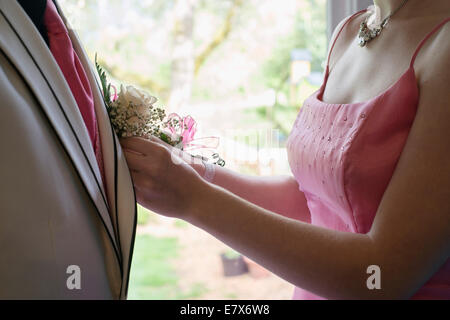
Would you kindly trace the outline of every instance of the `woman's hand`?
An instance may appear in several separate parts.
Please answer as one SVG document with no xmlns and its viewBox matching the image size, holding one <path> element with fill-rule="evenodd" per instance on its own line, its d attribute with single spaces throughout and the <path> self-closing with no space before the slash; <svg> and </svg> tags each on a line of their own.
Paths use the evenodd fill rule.
<svg viewBox="0 0 450 320">
<path fill-rule="evenodd" d="M 199 199 L 202 188 L 206 188 L 207 184 L 191 166 L 187 154 L 169 146 L 157 138 L 151 137 L 147 139 L 136 137 L 123 139 L 120 140 L 131 173 L 138 203 L 147 208 L 155 212 L 168 216 L 186 219 L 192 208 Z"/>
</svg>

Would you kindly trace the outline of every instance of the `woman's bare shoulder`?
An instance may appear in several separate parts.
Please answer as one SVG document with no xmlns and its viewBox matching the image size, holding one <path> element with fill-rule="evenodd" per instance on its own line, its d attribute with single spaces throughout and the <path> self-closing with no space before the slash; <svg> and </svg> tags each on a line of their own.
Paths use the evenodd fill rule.
<svg viewBox="0 0 450 320">
<path fill-rule="evenodd" d="M 430 82 L 439 86 L 444 85 L 448 87 L 450 80 L 450 21 L 449 21 L 444 25 L 433 35 L 426 41 L 418 53 L 414 66 L 420 82 L 425 84 Z"/>
<path fill-rule="evenodd" d="M 359 15 L 352 18 L 353 14 L 348 16 L 342 20 L 339 23 L 334 30 L 328 47 L 330 51 L 334 42 L 335 44 L 332 55 L 330 58 L 330 65 L 334 65 L 337 59 L 340 55 L 339 51 L 344 51 L 355 38 L 358 31 L 361 23 L 368 15 L 364 12 Z M 339 35 L 339 33 L 342 28 L 342 31 Z M 346 23 L 348 24 L 343 28 Z M 328 51 L 328 56 L 330 53 Z"/>
<path fill-rule="evenodd" d="M 450 130 L 449 122 L 450 118 L 450 92 L 449 88 L 450 80 L 450 40 L 450 22 L 441 28 L 438 32 L 428 39 L 420 51 L 415 62 L 414 67 L 420 90 L 420 99 L 417 117 L 424 122 L 424 127 L 433 123 L 433 130 L 440 131 L 442 137 L 448 137 Z"/>
</svg>

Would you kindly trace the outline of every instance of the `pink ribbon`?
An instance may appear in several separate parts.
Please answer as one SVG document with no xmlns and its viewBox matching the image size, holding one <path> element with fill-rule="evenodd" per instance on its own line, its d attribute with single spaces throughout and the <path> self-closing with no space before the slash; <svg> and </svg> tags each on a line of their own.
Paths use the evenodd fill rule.
<svg viewBox="0 0 450 320">
<path fill-rule="evenodd" d="M 168 117 L 168 128 L 172 134 L 179 134 L 182 138 L 183 149 L 186 150 L 204 149 L 205 148 L 210 149 L 214 149 L 218 147 L 219 143 L 219 138 L 211 136 L 212 137 L 205 137 L 194 139 L 194 137 L 197 131 L 197 124 L 195 120 L 189 115 L 184 117 L 179 116 L 177 113 L 171 113 Z M 178 127 L 174 127 L 173 120 L 178 120 Z"/>
<path fill-rule="evenodd" d="M 196 139 L 194 139 L 184 147 L 184 150 L 206 149 L 215 149 L 218 147 L 219 143 L 219 138 L 217 137 L 212 136 L 210 137 L 204 137 Z"/>
<path fill-rule="evenodd" d="M 110 86 L 114 89 L 114 94 L 112 96 L 112 102 L 113 102 L 118 98 L 117 91 L 116 87 L 115 86 L 111 84 Z"/>
</svg>

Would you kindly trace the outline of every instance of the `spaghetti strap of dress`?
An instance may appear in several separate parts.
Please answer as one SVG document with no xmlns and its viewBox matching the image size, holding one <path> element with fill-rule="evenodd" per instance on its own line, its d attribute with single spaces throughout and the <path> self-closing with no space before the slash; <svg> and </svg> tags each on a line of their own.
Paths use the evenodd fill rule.
<svg viewBox="0 0 450 320">
<path fill-rule="evenodd" d="M 335 45 L 343 30 L 348 23 L 353 19 L 363 13 L 367 12 L 367 8 L 363 10 L 359 11 L 350 16 L 341 27 L 334 40 L 329 51 L 326 67 L 326 74 L 328 74 L 329 70 L 329 64 L 331 56 L 332 53 Z"/>
<path fill-rule="evenodd" d="M 450 17 L 445 19 L 440 23 L 429 33 L 425 36 L 425 37 L 420 43 L 416 49 L 413 55 L 411 60 L 410 67 L 413 67 L 418 54 L 426 42 L 437 32 L 447 23 L 450 22 Z"/>
</svg>

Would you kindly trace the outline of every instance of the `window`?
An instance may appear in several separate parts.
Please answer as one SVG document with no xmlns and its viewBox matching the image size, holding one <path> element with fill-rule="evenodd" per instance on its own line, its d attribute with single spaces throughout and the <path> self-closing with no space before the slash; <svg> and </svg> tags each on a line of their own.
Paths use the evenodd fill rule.
<svg viewBox="0 0 450 320">
<path fill-rule="evenodd" d="M 249 174 L 267 175 L 290 173 L 284 148 L 287 137 L 303 100 L 320 87 L 330 33 L 338 22 L 357 9 L 368 6 L 369 0 L 184 0 L 58 0 L 72 26 L 78 33 L 93 62 L 96 53 L 99 62 L 108 73 L 109 78 L 118 88 L 120 83 L 137 85 L 159 98 L 159 104 L 183 115 L 191 114 L 198 122 L 199 136 L 215 135 L 221 138 L 220 154 L 226 161 L 228 167 Z M 251 272 L 238 277 L 223 277 L 221 256 L 231 258 L 240 256 L 209 235 L 180 221 L 164 219 L 139 207 L 139 225 L 135 247 L 129 293 L 130 299 L 290 299 L 293 290 L 292 286 L 249 261 L 245 261 Z"/>
</svg>

